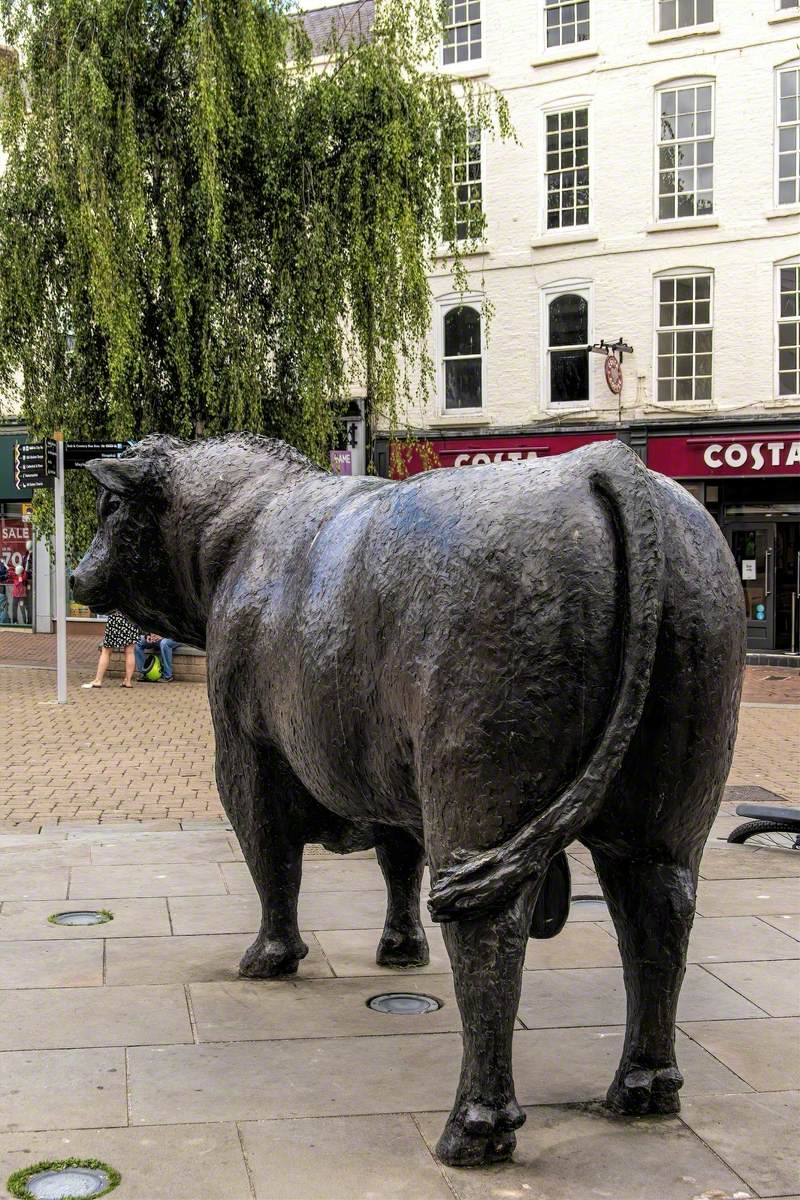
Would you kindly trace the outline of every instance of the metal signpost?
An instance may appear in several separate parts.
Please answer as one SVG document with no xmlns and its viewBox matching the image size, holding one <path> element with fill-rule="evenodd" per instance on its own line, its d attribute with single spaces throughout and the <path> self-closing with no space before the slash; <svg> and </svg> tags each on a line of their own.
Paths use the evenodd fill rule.
<svg viewBox="0 0 800 1200">
<path fill-rule="evenodd" d="M 67 641 L 66 618 L 66 554 L 64 500 L 64 446 L 63 435 L 56 431 L 55 438 L 57 452 L 54 494 L 55 557 L 56 581 L 56 656 L 57 678 L 57 700 L 59 704 L 67 704 Z"/>
<path fill-rule="evenodd" d="M 67 576 L 64 497 L 66 469 L 82 469 L 87 461 L 98 458 L 118 458 L 128 447 L 130 443 L 118 442 L 72 443 L 63 441 L 63 434 L 57 431 L 52 438 L 39 443 L 14 445 L 14 479 L 17 490 L 40 487 L 54 487 L 54 550 L 56 579 L 55 598 L 57 703 L 67 704 L 67 673 L 66 580 Z"/>
</svg>

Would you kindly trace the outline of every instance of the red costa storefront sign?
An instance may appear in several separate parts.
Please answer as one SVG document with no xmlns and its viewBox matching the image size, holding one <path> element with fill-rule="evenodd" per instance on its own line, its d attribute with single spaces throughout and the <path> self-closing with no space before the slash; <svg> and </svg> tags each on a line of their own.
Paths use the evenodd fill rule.
<svg viewBox="0 0 800 1200">
<path fill-rule="evenodd" d="M 400 442 L 392 447 L 393 477 L 405 474 L 412 475 L 434 467 L 458 467 L 546 457 L 567 452 L 591 443 L 611 440 L 616 436 L 612 433 L 586 434 L 545 434 L 538 436 L 453 438 L 427 441 L 406 447 Z M 398 457 L 402 460 L 405 470 L 400 468 Z"/>
<path fill-rule="evenodd" d="M 675 478 L 699 479 L 699 478 L 800 475 L 800 432 L 788 433 L 747 434 L 718 436 L 662 437 L 652 436 L 648 439 L 647 462 L 651 469 Z"/>
</svg>

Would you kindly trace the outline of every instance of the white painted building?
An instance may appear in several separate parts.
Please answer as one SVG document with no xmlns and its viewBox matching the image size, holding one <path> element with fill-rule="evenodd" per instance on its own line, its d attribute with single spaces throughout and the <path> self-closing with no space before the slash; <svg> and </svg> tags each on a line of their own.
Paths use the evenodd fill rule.
<svg viewBox="0 0 800 1200">
<path fill-rule="evenodd" d="M 484 80 L 507 98 L 520 144 L 483 139 L 460 174 L 465 227 L 479 202 L 486 220 L 480 252 L 470 257 L 470 293 L 454 297 L 446 259 L 431 277 L 434 305 L 430 347 L 438 369 L 434 402 L 409 415 L 417 436 L 430 441 L 442 466 L 554 453 L 602 435 L 623 437 L 655 468 L 682 479 L 725 527 L 743 572 L 753 648 L 800 649 L 800 22 L 800 5 L 772 0 L 449 0 L 451 29 L 445 33 L 440 70 Z M 588 353 L 587 345 L 621 339 L 634 349 L 624 356 L 622 393 L 609 390 L 604 353 Z M 481 309 L 485 297 L 494 309 L 487 332 Z M 378 444 L 379 468 L 388 466 L 387 446 Z"/>
</svg>

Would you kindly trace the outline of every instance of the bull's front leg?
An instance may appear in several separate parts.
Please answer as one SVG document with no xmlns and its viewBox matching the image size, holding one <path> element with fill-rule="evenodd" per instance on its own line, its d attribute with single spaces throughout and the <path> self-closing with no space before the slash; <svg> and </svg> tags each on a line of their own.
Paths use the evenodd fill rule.
<svg viewBox="0 0 800 1200">
<path fill-rule="evenodd" d="M 410 834 L 398 828 L 381 832 L 376 839 L 376 855 L 387 886 L 388 899 L 385 926 L 376 954 L 376 963 L 388 967 L 410 968 L 426 966 L 429 961 L 429 950 L 426 935 L 420 920 L 420 890 L 425 861 L 424 847 Z"/>
<path fill-rule="evenodd" d="M 234 737 L 224 740 L 217 738 L 216 778 L 223 805 L 230 819 L 260 899 L 262 913 L 259 933 L 240 961 L 240 975 L 253 978 L 265 978 L 296 973 L 300 959 L 307 955 L 308 949 L 299 932 L 297 910 L 302 868 L 303 838 L 297 827 L 299 823 L 292 808 L 291 785 L 285 765 L 275 752 L 267 751 Z"/>
</svg>

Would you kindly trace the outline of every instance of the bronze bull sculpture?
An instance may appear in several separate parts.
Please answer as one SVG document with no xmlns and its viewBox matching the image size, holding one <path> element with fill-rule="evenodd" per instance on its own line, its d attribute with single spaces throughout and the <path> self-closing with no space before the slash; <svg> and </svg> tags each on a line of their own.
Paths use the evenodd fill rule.
<svg viewBox="0 0 800 1200">
<path fill-rule="evenodd" d="M 241 962 L 241 974 L 257 978 L 292 973 L 307 951 L 296 921 L 303 846 L 313 842 L 341 852 L 374 845 L 388 889 L 388 911 L 376 958 L 386 965 L 424 965 L 428 951 L 418 912 L 423 864 L 431 864 L 431 914 L 442 923 L 463 1024 L 464 1048 L 460 1086 L 437 1152 L 448 1164 L 476 1164 L 508 1158 L 524 1116 L 515 1098 L 510 1058 L 527 937 L 552 933 L 564 918 L 564 850 L 575 838 L 590 849 L 618 935 L 628 1000 L 626 1041 L 607 1102 L 616 1111 L 633 1114 L 676 1112 L 682 1079 L 674 1054 L 675 1017 L 693 914 L 700 856 L 721 797 L 732 755 L 744 658 L 743 594 L 729 550 L 712 519 L 681 486 L 651 472 L 619 441 L 600 443 L 551 460 L 427 472 L 402 482 L 332 476 L 281 442 L 240 435 L 188 444 L 152 436 L 120 460 L 87 464 L 100 485 L 98 534 L 74 576 L 75 597 L 97 609 L 119 608 L 140 624 L 207 650 L 209 695 L 216 736 L 218 788 L 262 901 L 262 928 Z"/>
</svg>

